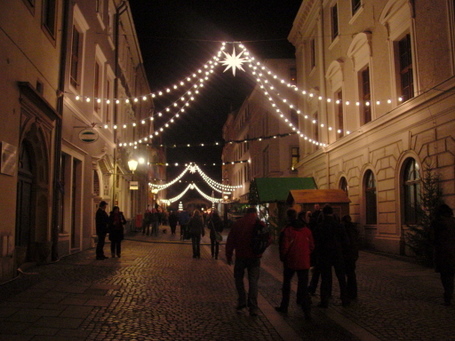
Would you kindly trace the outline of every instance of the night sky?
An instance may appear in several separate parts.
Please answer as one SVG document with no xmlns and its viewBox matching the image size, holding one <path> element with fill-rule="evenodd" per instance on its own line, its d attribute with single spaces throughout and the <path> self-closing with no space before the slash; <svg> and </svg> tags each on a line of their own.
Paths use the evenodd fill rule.
<svg viewBox="0 0 455 341">
<path fill-rule="evenodd" d="M 295 50 L 287 40 L 294 19 L 302 1 L 278 0 L 259 1 L 249 0 L 130 0 L 131 7 L 145 67 L 152 92 L 165 89 L 194 72 L 213 56 L 219 50 L 222 41 L 241 41 L 258 60 L 269 58 L 287 58 L 295 56 Z M 167 145 L 176 144 L 222 142 L 222 127 L 229 112 L 239 107 L 254 85 L 254 80 L 242 71 L 237 71 L 235 78 L 230 70 L 223 74 L 224 66 L 218 66 L 196 101 L 191 103 L 191 108 L 178 118 L 171 128 L 166 129 L 162 136 L 162 142 Z M 206 173 L 218 181 L 221 181 L 221 155 L 222 147 L 195 147 L 193 148 L 167 148 L 168 163 L 195 161 Z M 178 95 L 155 99 L 156 112 L 178 98 Z M 183 167 L 173 170 L 169 169 L 168 180 L 172 180 L 173 174 L 182 172 Z M 202 167 L 203 163 L 218 163 L 217 167 L 210 166 Z M 164 122 L 157 121 L 154 129 L 159 129 Z M 231 53 L 231 48 L 227 47 L 226 52 Z"/>
</svg>

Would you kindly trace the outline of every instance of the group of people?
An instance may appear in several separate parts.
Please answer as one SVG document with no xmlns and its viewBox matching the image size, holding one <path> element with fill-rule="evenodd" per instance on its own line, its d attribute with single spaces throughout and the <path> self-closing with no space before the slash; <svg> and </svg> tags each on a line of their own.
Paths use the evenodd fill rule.
<svg viewBox="0 0 455 341">
<path fill-rule="evenodd" d="M 302 307 L 306 319 L 311 320 L 311 294 L 315 294 L 320 278 L 320 300 L 319 307 L 327 308 L 332 294 L 332 269 L 334 269 L 340 289 L 341 306 L 346 306 L 357 297 L 356 261 L 359 257 L 359 234 L 349 215 L 345 215 L 340 219 L 335 215 L 331 206 L 327 205 L 321 210 L 317 203 L 313 212 L 296 212 L 293 208 L 287 211 L 287 224 L 280 233 L 279 240 L 280 259 L 283 263 L 283 280 L 281 305 L 275 308 L 279 313 L 287 313 L 289 307 L 292 277 L 296 272 L 298 279 L 296 303 Z M 248 209 L 244 217 L 235 222 L 227 238 L 226 247 L 226 260 L 231 266 L 235 254 L 234 276 L 238 297 L 237 308 L 239 312 L 248 307 L 251 316 L 257 315 L 258 309 L 257 298 L 261 254 L 253 254 L 251 243 L 255 226 L 258 220 L 256 207 Z M 448 306 L 452 304 L 454 290 L 455 268 L 455 220 L 452 209 L 447 204 L 442 204 L 436 210 L 431 226 L 434 233 L 435 269 L 439 273 L 444 291 L 444 304 Z M 244 282 L 245 272 L 248 273 L 248 293 L 246 292 Z M 308 286 L 310 270 L 312 269 L 312 278 Z"/>
<path fill-rule="evenodd" d="M 293 208 L 287 211 L 288 224 L 282 231 L 280 235 L 280 257 L 283 263 L 283 280 L 281 305 L 275 309 L 283 314 L 288 312 L 291 279 L 296 272 L 298 277 L 297 304 L 301 305 L 306 319 L 311 319 L 311 299 L 310 295 L 314 295 L 320 282 L 320 298 L 319 307 L 327 308 L 332 294 L 332 268 L 338 280 L 340 292 L 341 306 L 348 306 L 357 296 L 356 262 L 359 256 L 359 234 L 349 215 L 345 215 L 340 219 L 335 215 L 331 206 L 327 205 L 321 210 L 320 205 L 316 204 L 313 211 L 297 213 Z M 312 269 L 312 277 L 308 286 L 310 269 Z"/>
<path fill-rule="evenodd" d="M 96 260 L 103 260 L 109 258 L 104 253 L 105 238 L 109 233 L 109 239 L 111 242 L 111 254 L 112 258 L 121 257 L 121 242 L 124 238 L 124 225 L 126 224 L 126 220 L 123 214 L 120 210 L 118 206 L 114 206 L 109 215 L 106 211 L 107 205 L 107 201 L 101 201 L 98 209 L 96 213 L 96 233 L 98 239 L 96 249 Z"/>
<path fill-rule="evenodd" d="M 221 233 L 223 230 L 223 223 L 217 210 L 212 210 L 206 217 L 197 209 L 192 212 L 192 216 L 188 218 L 187 222 L 184 221 L 182 227 L 182 221 L 180 221 L 181 228 L 184 232 L 186 230 L 192 242 L 193 258 L 200 258 L 200 247 L 201 239 L 205 234 L 205 227 L 206 225 L 210 232 L 211 250 L 211 257 L 218 260 L 220 240 L 222 240 Z"/>
<path fill-rule="evenodd" d="M 281 305 L 275 308 L 279 313 L 287 313 L 290 301 L 291 281 L 296 272 L 298 279 L 296 303 L 302 307 L 306 319 L 311 320 L 311 295 L 315 294 L 320 280 L 320 298 L 319 307 L 327 308 L 332 294 L 332 269 L 334 270 L 339 286 L 341 305 L 346 306 L 357 297 L 356 262 L 359 256 L 359 234 L 349 215 L 345 215 L 340 219 L 335 215 L 330 205 L 325 205 L 322 210 L 317 203 L 312 211 L 298 213 L 293 208 L 287 211 L 287 224 L 279 234 L 279 247 L 280 259 L 283 263 L 283 279 Z M 238 296 L 237 307 L 238 312 L 248 308 L 250 315 L 255 316 L 258 312 L 257 296 L 261 254 L 254 254 L 251 243 L 257 223 L 264 225 L 258 218 L 257 209 L 250 206 L 244 216 L 233 224 L 227 237 L 225 250 L 227 263 L 231 266 L 235 252 L 234 278 Z M 441 280 L 444 290 L 444 304 L 450 305 L 453 299 L 455 266 L 455 220 L 452 209 L 444 203 L 437 208 L 431 227 L 434 232 L 435 262 L 436 271 L 440 273 Z M 187 211 L 182 211 L 179 216 L 176 212 L 170 212 L 169 218 L 172 234 L 175 234 L 176 226 L 180 224 L 182 233 L 187 230 L 192 242 L 193 258 L 200 258 L 200 242 L 205 233 L 205 226 L 210 230 L 211 250 L 212 258 L 218 259 L 223 223 L 216 209 L 206 216 L 197 209 L 189 215 Z M 118 206 L 114 206 L 109 216 L 106 211 L 107 203 L 102 200 L 96 213 L 96 230 L 98 237 L 96 252 L 96 259 L 101 260 L 106 259 L 103 249 L 106 237 L 109 232 L 112 257 L 121 257 L 121 242 L 123 238 L 123 225 L 127 222 Z M 244 279 L 246 271 L 248 275 L 248 293 L 245 289 Z M 310 269 L 312 269 L 312 277 L 310 281 Z"/>
<path fill-rule="evenodd" d="M 151 235 L 154 236 L 158 236 L 159 231 L 159 227 L 163 224 L 165 224 L 168 218 L 166 212 L 161 207 L 151 208 L 149 205 L 144 214 L 142 222 L 142 234 L 147 236 Z"/>
<path fill-rule="evenodd" d="M 349 216 L 345 216 L 340 222 L 333 213 L 333 208 L 327 204 L 321 211 L 318 204 L 313 212 L 297 212 L 293 208 L 287 211 L 287 224 L 279 234 L 279 245 L 280 259 L 283 263 L 283 273 L 282 298 L 280 306 L 274 308 L 281 313 L 287 313 L 290 301 L 291 281 L 296 272 L 298 277 L 297 296 L 297 304 L 301 306 L 306 319 L 311 320 L 311 299 L 309 294 L 311 289 L 308 285 L 310 268 L 314 268 L 313 281 L 320 275 L 321 279 L 320 300 L 319 306 L 327 308 L 331 296 L 332 280 L 332 268 L 334 268 L 340 287 L 341 302 L 343 306 L 349 305 L 350 300 L 357 298 L 357 286 L 355 270 L 355 264 L 358 257 L 358 248 L 359 244 L 357 231 Z M 258 222 L 257 209 L 251 206 L 247 211 L 244 217 L 235 222 L 227 238 L 226 247 L 226 257 L 228 264 L 232 264 L 233 256 L 235 251 L 234 277 L 238 295 L 237 310 L 241 311 L 247 307 L 251 316 L 257 315 L 258 308 L 257 304 L 258 284 L 261 254 L 253 253 L 251 243 L 255 226 Z M 244 285 L 244 277 L 247 270 L 249 289 L 247 295 Z"/>
</svg>

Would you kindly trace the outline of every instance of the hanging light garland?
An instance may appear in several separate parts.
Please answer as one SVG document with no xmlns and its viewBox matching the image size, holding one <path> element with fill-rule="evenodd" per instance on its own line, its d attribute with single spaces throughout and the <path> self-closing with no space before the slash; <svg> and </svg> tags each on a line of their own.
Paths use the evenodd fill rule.
<svg viewBox="0 0 455 341">
<path fill-rule="evenodd" d="M 193 163 L 187 165 L 183 172 L 170 182 L 162 185 L 149 183 L 149 186 L 152 190 L 157 192 L 165 189 L 171 186 L 181 179 L 186 173 L 186 172 L 190 171 L 190 173 L 195 173 L 196 171 L 200 174 L 203 179 L 209 186 L 218 191 L 224 193 L 229 192 L 229 193 L 233 190 L 237 188 L 241 188 L 243 186 L 235 186 L 225 185 L 217 182 L 206 175 L 200 168 L 197 164 Z"/>
<path fill-rule="evenodd" d="M 219 163 L 201 164 L 204 166 L 218 166 L 225 165 L 243 163 L 247 163 L 251 161 L 247 160 L 237 160 L 235 161 L 230 161 Z M 159 162 L 150 162 L 149 165 L 154 165 L 166 167 L 170 167 L 174 166 L 177 167 L 181 166 L 180 164 L 176 163 L 172 164 Z"/>
<path fill-rule="evenodd" d="M 223 198 L 217 198 L 209 196 L 199 189 L 199 188 L 196 184 L 192 183 L 186 187 L 184 191 L 183 191 L 178 195 L 177 196 L 170 199 L 160 199 L 160 201 L 167 205 L 169 205 L 176 201 L 180 200 L 186 193 L 187 191 L 191 189 L 191 190 L 196 189 L 199 193 L 202 196 L 209 201 L 213 203 L 219 203 L 223 202 Z"/>
<path fill-rule="evenodd" d="M 347 106 L 354 105 L 358 106 L 363 105 L 368 106 L 388 104 L 392 103 L 392 99 L 362 102 L 349 100 L 342 101 L 338 99 L 316 95 L 314 92 L 301 89 L 285 80 L 280 78 L 265 66 L 251 57 L 249 52 L 241 42 L 231 42 L 234 45 L 232 55 L 224 52 L 227 43 L 223 42 L 221 47 L 215 56 L 212 57 L 201 69 L 172 86 L 160 91 L 132 98 L 119 98 L 112 100 L 116 104 L 126 104 L 139 102 L 140 100 L 145 101 L 151 98 L 157 98 L 185 87 L 188 83 L 192 84 L 191 88 L 194 91 L 189 90 L 175 102 L 164 108 L 164 113 L 172 113 L 172 109 L 179 107 L 179 101 L 184 103 L 177 112 L 173 114 L 172 118 L 168 121 L 160 128 L 155 131 L 154 136 L 159 135 L 174 122 L 189 104 L 189 102 L 195 100 L 194 96 L 198 94 L 200 89 L 214 71 L 215 67 L 220 64 L 226 67 L 224 72 L 231 69 L 234 75 L 237 70 L 246 71 L 243 67 L 244 64 L 248 66 L 247 70 L 256 78 L 264 94 L 270 99 L 270 92 L 274 92 L 277 97 L 292 110 L 296 110 L 297 114 L 302 115 L 300 111 L 295 104 L 291 103 L 285 98 L 280 98 L 280 95 L 272 84 L 274 82 L 292 89 L 300 96 L 303 96 L 309 100 L 313 100 L 317 96 L 318 100 L 339 105 L 343 104 Z M 111 104 L 111 99 L 94 98 L 76 95 L 74 99 L 88 102 L 95 101 L 99 103 L 104 101 L 107 105 Z M 154 135 L 150 135 L 133 142 L 123 142 L 119 146 L 134 146 L 152 139 Z M 290 125 L 295 132 L 301 137 L 314 144 L 325 146 L 325 144 L 318 141 L 313 140 L 302 133 L 295 127 Z M 304 119 L 318 125 L 322 128 L 327 128 L 331 132 L 334 128 L 309 117 L 308 115 L 303 115 Z M 105 123 L 97 127 L 117 129 L 120 126 Z M 277 111 L 285 123 L 289 124 L 289 120 L 278 108 Z M 138 124 L 133 122 L 131 123 L 122 125 L 123 128 L 134 127 Z M 147 120 L 154 121 L 154 115 L 140 122 L 144 125 Z M 241 50 L 238 54 L 234 46 L 238 46 Z M 398 96 L 397 101 L 402 102 L 402 98 Z M 156 116 L 162 116 L 161 110 Z M 340 133 L 342 132 L 339 128 L 336 132 Z M 273 105 L 277 106 L 274 100 Z M 351 133 L 346 130 L 346 134 Z M 206 69 L 205 73 L 202 69 Z M 204 77 L 200 77 L 203 73 Z M 190 82 L 194 79 L 193 83 Z"/>
</svg>

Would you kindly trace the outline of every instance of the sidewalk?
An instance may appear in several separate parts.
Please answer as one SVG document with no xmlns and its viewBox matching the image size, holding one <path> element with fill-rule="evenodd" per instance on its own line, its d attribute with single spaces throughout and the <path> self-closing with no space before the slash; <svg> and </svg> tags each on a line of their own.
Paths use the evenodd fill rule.
<svg viewBox="0 0 455 341">
<path fill-rule="evenodd" d="M 348 307 L 339 306 L 336 281 L 334 287 L 334 298 L 328 309 L 317 308 L 318 297 L 313 297 L 313 322 L 304 321 L 302 312 L 295 304 L 295 282 L 288 316 L 275 313 L 274 307 L 279 305 L 281 297 L 281 266 L 276 245 L 272 245 L 265 253 L 262 262 L 259 303 L 261 311 L 258 317 L 237 314 L 235 310 L 236 294 L 231 266 L 226 264 L 222 245 L 219 260 L 211 259 L 208 234 L 203 238 L 202 259 L 192 259 L 191 241 L 180 241 L 180 235 L 172 236 L 168 227 L 166 234 L 160 233 L 158 237 L 143 236 L 140 232 L 130 235 L 122 244 L 122 257 L 96 261 L 93 249 L 66 257 L 55 263 L 32 268 L 15 280 L 0 286 L 0 340 L 45 340 L 49 341 L 96 340 L 323 340 L 455 340 L 455 307 L 442 306 L 442 291 L 438 275 L 432 270 L 410 263 L 375 254 L 362 252 L 358 263 L 359 299 Z M 109 254 L 109 243 L 104 250 Z"/>
</svg>

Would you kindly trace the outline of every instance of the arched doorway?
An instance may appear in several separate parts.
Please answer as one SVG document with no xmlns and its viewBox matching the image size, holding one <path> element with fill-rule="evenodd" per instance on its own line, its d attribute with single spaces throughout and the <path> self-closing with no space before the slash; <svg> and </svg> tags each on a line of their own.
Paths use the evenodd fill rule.
<svg viewBox="0 0 455 341">
<path fill-rule="evenodd" d="M 32 212 L 33 192 L 33 171 L 30 147 L 25 142 L 21 149 L 18 172 L 17 205 L 15 240 L 17 259 L 19 265 L 32 259 L 31 252 L 31 244 L 34 237 L 34 218 Z"/>
<path fill-rule="evenodd" d="M 47 143 L 42 132 L 36 124 L 32 124 L 21 144 L 19 155 L 16 216 L 15 239 L 16 257 L 17 267 L 26 262 L 43 262 L 49 256 L 50 250 L 49 193 L 50 189 L 49 184 L 49 157 L 46 148 Z"/>
</svg>

